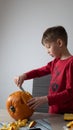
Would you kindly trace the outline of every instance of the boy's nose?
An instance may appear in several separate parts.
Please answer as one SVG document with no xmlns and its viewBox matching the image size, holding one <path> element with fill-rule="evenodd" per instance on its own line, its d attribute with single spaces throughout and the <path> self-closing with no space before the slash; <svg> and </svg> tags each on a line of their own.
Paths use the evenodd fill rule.
<svg viewBox="0 0 73 130">
<path fill-rule="evenodd" d="M 50 53 L 49 49 L 48 51 L 47 51 L 49 55 Z"/>
</svg>

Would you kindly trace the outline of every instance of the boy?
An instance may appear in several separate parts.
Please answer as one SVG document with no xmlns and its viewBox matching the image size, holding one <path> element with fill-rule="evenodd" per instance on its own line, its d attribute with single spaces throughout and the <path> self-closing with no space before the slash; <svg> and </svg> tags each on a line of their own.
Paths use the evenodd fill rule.
<svg viewBox="0 0 73 130">
<path fill-rule="evenodd" d="M 30 71 L 19 76 L 14 79 L 14 83 L 15 82 L 17 86 L 21 87 L 21 86 L 25 79 L 26 80 L 31 79 L 37 77 L 45 76 L 46 75 L 51 74 L 52 78 L 51 77 L 51 82 L 50 82 L 48 95 L 39 97 L 34 97 L 28 101 L 28 105 L 35 110 L 40 105 L 48 102 L 49 106 L 49 108 L 48 112 L 51 113 L 66 113 L 64 112 L 72 113 L 73 111 L 73 57 L 69 52 L 67 48 L 67 46 L 68 38 L 67 33 L 64 27 L 60 26 L 54 26 L 56 27 L 51 27 L 46 30 L 43 34 L 42 41 L 43 46 L 47 49 L 48 54 L 55 58 L 54 59 L 54 60 L 48 63 L 47 65 L 37 69 Z"/>
</svg>

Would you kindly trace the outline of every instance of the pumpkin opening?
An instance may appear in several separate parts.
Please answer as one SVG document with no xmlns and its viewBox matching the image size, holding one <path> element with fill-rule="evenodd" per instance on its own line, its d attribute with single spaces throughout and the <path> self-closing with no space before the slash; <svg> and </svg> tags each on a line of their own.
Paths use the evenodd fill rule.
<svg viewBox="0 0 73 130">
<path fill-rule="evenodd" d="M 13 112 L 15 112 L 15 110 L 14 106 L 10 106 L 10 110 Z"/>
</svg>

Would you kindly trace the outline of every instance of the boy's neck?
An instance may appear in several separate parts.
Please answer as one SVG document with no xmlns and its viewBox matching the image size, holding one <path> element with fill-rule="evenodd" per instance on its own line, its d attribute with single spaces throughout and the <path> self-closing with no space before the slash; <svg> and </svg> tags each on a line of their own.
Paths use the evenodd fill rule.
<svg viewBox="0 0 73 130">
<path fill-rule="evenodd" d="M 62 60 L 64 60 L 72 56 L 66 47 L 63 51 L 63 52 L 60 58 Z"/>
</svg>

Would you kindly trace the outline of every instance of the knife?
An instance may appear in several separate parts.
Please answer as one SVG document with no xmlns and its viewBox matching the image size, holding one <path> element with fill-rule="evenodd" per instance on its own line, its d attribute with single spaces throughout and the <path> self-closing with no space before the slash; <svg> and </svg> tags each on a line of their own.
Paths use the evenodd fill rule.
<svg viewBox="0 0 73 130">
<path fill-rule="evenodd" d="M 25 91 L 22 86 L 18 88 L 22 89 L 21 90 L 25 92 Z"/>
</svg>

